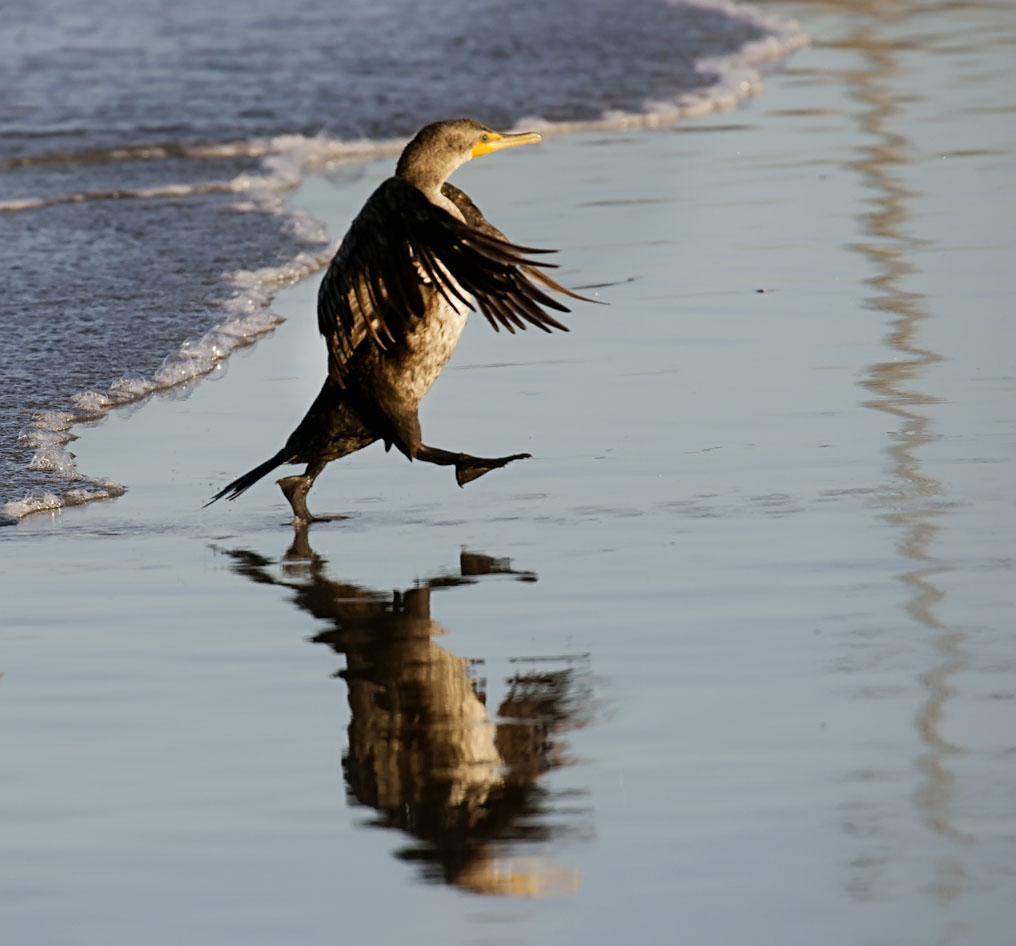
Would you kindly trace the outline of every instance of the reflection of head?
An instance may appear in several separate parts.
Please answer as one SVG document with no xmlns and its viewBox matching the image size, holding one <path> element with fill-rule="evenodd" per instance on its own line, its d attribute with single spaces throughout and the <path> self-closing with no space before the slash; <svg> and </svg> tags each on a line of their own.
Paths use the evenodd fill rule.
<svg viewBox="0 0 1016 946">
<path fill-rule="evenodd" d="M 328 578 L 324 561 L 314 554 L 301 529 L 284 561 L 284 578 L 273 578 L 268 560 L 247 551 L 230 552 L 234 570 L 254 580 L 291 587 L 296 606 L 333 625 L 312 639 L 346 656 L 346 668 L 338 674 L 347 682 L 351 719 L 343 765 L 350 796 L 380 813 L 376 826 L 401 829 L 417 840 L 397 856 L 418 863 L 424 877 L 482 893 L 518 896 L 553 896 L 576 890 L 581 882 L 577 871 L 555 869 L 518 854 L 569 829 L 552 821 L 551 795 L 537 780 L 565 760 L 561 732 L 586 722 L 589 698 L 585 658 L 559 658 L 541 663 L 540 671 L 514 675 L 495 724 L 490 718 L 468 659 L 457 657 L 431 639 L 444 631 L 430 616 L 431 590 L 474 584 L 482 575 L 510 575 L 521 581 L 536 581 L 534 573 L 514 571 L 509 560 L 462 552 L 457 573 L 442 573 L 403 592 L 384 594 Z"/>
</svg>

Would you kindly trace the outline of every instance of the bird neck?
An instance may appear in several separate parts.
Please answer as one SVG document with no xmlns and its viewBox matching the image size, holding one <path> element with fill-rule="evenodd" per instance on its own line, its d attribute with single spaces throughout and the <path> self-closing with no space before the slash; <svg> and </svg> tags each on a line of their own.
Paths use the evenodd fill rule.
<svg viewBox="0 0 1016 946">
<path fill-rule="evenodd" d="M 421 191 L 432 204 L 441 208 L 463 223 L 465 220 L 460 210 L 442 191 L 443 180 L 436 183 L 432 182 L 423 183 L 416 179 L 407 176 L 406 179 Z"/>
<path fill-rule="evenodd" d="M 431 203 L 445 210 L 458 219 L 464 221 L 462 214 L 456 206 L 442 191 L 442 186 L 450 175 L 464 162 L 460 161 L 449 166 L 444 162 L 414 160 L 415 155 L 408 155 L 404 153 L 396 168 L 396 176 L 403 178 L 412 184 L 426 196 Z"/>
</svg>

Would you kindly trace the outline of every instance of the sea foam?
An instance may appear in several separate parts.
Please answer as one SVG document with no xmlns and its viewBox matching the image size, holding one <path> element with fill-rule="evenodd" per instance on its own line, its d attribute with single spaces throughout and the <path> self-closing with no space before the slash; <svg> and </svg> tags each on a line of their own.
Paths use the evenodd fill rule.
<svg viewBox="0 0 1016 946">
<path fill-rule="evenodd" d="M 50 491 L 7 502 L 0 512 L 0 524 L 10 524 L 30 514 L 120 496 L 127 488 L 111 479 L 85 476 L 78 470 L 74 456 L 65 446 L 77 437 L 70 430 L 73 424 L 97 420 L 110 410 L 139 402 L 157 393 L 177 390 L 214 371 L 236 349 L 250 345 L 273 330 L 283 320 L 268 307 L 279 288 L 301 280 L 325 266 L 338 247 L 334 244 L 319 252 L 305 251 L 279 266 L 252 271 L 240 270 L 227 277 L 234 293 L 222 306 L 225 318 L 199 337 L 185 340 L 177 350 L 168 355 L 150 378 L 120 378 L 106 389 L 81 392 L 70 398 L 72 410 L 39 412 L 18 439 L 35 450 L 28 469 L 49 473 L 75 486 L 58 495 Z M 311 227 L 311 223 L 296 215 L 296 226 Z"/>
</svg>

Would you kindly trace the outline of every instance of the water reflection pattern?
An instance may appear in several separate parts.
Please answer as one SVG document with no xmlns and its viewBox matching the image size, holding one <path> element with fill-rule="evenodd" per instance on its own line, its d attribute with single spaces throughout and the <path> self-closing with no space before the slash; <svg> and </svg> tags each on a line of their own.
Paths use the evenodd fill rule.
<svg viewBox="0 0 1016 946">
<path fill-rule="evenodd" d="M 880 4 L 867 11 L 872 17 L 870 26 L 860 26 L 842 45 L 859 53 L 863 66 L 848 75 L 852 96 L 863 106 L 858 120 L 869 142 L 854 165 L 869 191 L 869 211 L 862 216 L 866 239 L 853 248 L 864 255 L 875 270 L 868 282 L 874 291 L 865 304 L 891 318 L 886 342 L 891 358 L 870 366 L 864 383 L 874 396 L 865 406 L 889 415 L 898 425 L 887 448 L 892 485 L 885 496 L 885 518 L 897 531 L 897 550 L 912 566 L 895 576 L 907 591 L 905 611 L 931 637 L 930 666 L 919 676 L 925 692 L 915 723 L 925 749 L 915 761 L 922 777 L 914 796 L 918 815 L 927 828 L 947 841 L 967 843 L 974 840 L 956 825 L 952 809 L 955 779 L 948 757 L 963 750 L 945 740 L 941 730 L 948 700 L 955 694 L 950 680 L 965 667 L 963 631 L 945 626 L 936 613 L 944 594 L 934 580 L 949 567 L 937 561 L 933 548 L 941 516 L 947 509 L 942 484 L 923 470 L 918 450 L 937 438 L 929 408 L 940 400 L 918 388 L 926 371 L 943 358 L 920 341 L 922 323 L 930 317 L 923 296 L 907 289 L 907 279 L 918 271 L 909 256 L 923 244 L 912 232 L 908 200 L 915 194 L 901 179 L 913 145 L 900 130 L 899 114 L 907 107 L 908 98 L 892 85 L 900 69 L 898 57 L 905 44 L 885 34 L 880 28 L 907 15 L 906 8 Z M 955 848 L 938 861 L 937 879 L 927 893 L 944 902 L 957 898 L 968 885 L 967 872 Z M 854 891 L 874 888 L 874 882 L 862 883 Z"/>
<path fill-rule="evenodd" d="M 576 868 L 552 867 L 540 858 L 521 856 L 535 845 L 565 835 L 584 834 L 588 809 L 578 801 L 539 785 L 545 773 L 569 761 L 562 733 L 588 724 L 592 705 L 587 655 L 515 659 L 521 670 L 507 681 L 508 690 L 493 721 L 487 710 L 483 681 L 473 676 L 474 661 L 457 656 L 432 641 L 446 630 L 430 617 L 433 591 L 474 584 L 484 575 L 506 575 L 523 582 L 537 581 L 535 573 L 514 570 L 509 560 L 462 551 L 458 572 L 420 580 L 407 590 L 385 593 L 329 577 L 325 561 L 310 548 L 306 528 L 298 530 L 276 578 L 273 562 L 250 550 L 226 551 L 234 571 L 256 582 L 289 587 L 296 607 L 333 625 L 311 639 L 345 656 L 347 666 L 335 675 L 347 682 L 351 718 L 343 767 L 350 800 L 378 811 L 372 826 L 401 830 L 415 840 L 397 855 L 418 865 L 423 878 L 479 893 L 514 896 L 554 896 L 577 891 L 582 877 Z"/>
</svg>

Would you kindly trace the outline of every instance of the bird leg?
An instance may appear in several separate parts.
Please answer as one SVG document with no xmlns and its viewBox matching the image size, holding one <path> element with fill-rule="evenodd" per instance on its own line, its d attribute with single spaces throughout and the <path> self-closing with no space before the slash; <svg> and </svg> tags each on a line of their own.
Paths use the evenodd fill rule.
<svg viewBox="0 0 1016 946">
<path fill-rule="evenodd" d="M 402 392 L 385 389 L 383 402 L 377 397 L 373 404 L 366 405 L 356 402 L 354 406 L 361 415 L 370 417 L 375 429 L 379 428 L 384 432 L 379 435 L 388 443 L 392 443 L 411 460 L 419 460 L 440 465 L 450 465 L 455 467 L 457 483 L 463 486 L 490 471 L 504 466 L 515 460 L 530 458 L 531 454 L 523 453 L 496 458 L 475 457 L 465 453 L 448 451 L 423 444 L 416 403 L 406 397 Z"/>
<path fill-rule="evenodd" d="M 315 520 L 307 508 L 306 499 L 307 495 L 313 483 L 313 478 L 303 475 L 293 475 L 279 479 L 277 482 L 290 504 L 294 514 L 293 525 L 298 526 L 307 524 Z"/>
<path fill-rule="evenodd" d="M 320 522 L 331 521 L 348 518 L 347 516 L 337 515 L 317 517 L 310 513 L 306 503 L 307 496 L 316 478 L 326 465 L 328 461 L 318 464 L 309 464 L 304 473 L 281 478 L 277 482 L 290 504 L 294 514 L 292 525 L 298 528 L 313 522 Z"/>
<path fill-rule="evenodd" d="M 462 453 L 450 452 L 423 444 L 416 450 L 415 459 L 440 465 L 454 465 L 456 473 L 456 481 L 461 487 L 494 469 L 500 468 L 515 460 L 530 458 L 531 454 L 523 453 L 497 458 L 481 458 Z"/>
</svg>

